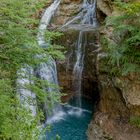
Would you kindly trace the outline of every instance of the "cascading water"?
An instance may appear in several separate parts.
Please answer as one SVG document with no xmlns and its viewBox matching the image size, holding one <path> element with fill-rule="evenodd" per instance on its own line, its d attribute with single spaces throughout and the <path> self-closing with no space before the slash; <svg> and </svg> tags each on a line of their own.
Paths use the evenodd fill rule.
<svg viewBox="0 0 140 140">
<path fill-rule="evenodd" d="M 86 12 L 81 21 L 82 24 L 91 25 L 95 27 L 97 25 L 96 12 L 96 0 L 92 1 L 94 0 L 90 0 L 90 2 L 87 1 L 89 0 L 84 0 L 84 2 L 82 7 L 83 9 L 82 11 L 83 15 L 86 10 Z"/>
<path fill-rule="evenodd" d="M 48 132 L 44 139 L 50 139 L 54 137 L 57 133 L 60 133 L 62 140 L 72 140 L 70 139 L 77 140 L 86 140 L 86 137 L 85 132 L 91 116 L 91 111 L 87 110 L 86 108 L 84 109 L 81 107 L 83 103 L 81 99 L 81 93 L 82 75 L 84 67 L 84 62 L 86 42 L 85 40 L 84 29 L 88 27 L 96 27 L 97 23 L 96 18 L 96 0 L 88 2 L 88 0 L 84 0 L 83 4 L 78 15 L 74 18 L 65 24 L 62 28 L 63 28 L 72 24 L 77 24 L 82 27 L 81 28 L 78 38 L 76 48 L 76 59 L 75 64 L 73 70 L 74 77 L 73 84 L 77 86 L 75 86 L 77 98 L 76 99 L 76 107 L 74 107 L 72 103 L 72 105 L 65 105 L 64 107 L 64 111 L 62 111 L 61 106 L 57 104 L 54 108 L 50 117 L 49 118 L 47 114 L 47 123 L 51 123 L 54 127 L 54 129 L 51 129 L 51 133 L 49 136 Z M 39 77 L 39 78 L 43 80 L 47 80 L 50 84 L 53 84 L 58 85 L 57 75 L 56 64 L 54 60 L 50 57 L 48 61 L 46 63 L 44 62 L 39 64 L 36 70 L 35 75 Z M 60 0 L 55 0 L 46 10 L 40 22 L 38 37 L 38 43 L 40 47 L 47 47 L 48 45 L 44 38 L 45 32 L 46 29 L 55 11 L 59 5 L 60 4 Z M 25 77 L 25 74 L 27 78 L 23 78 L 18 80 L 18 84 L 19 83 L 24 86 L 24 85 L 28 84 L 33 81 L 29 78 L 33 73 L 33 72 L 32 68 L 25 67 L 25 69 L 20 69 L 23 71 L 23 75 L 21 71 L 20 74 Z M 19 89 L 19 91 L 21 95 L 25 95 L 32 98 L 33 99 L 35 99 L 35 95 L 29 91 L 25 89 Z M 50 87 L 44 87 L 45 92 L 51 92 L 49 93 L 56 91 L 57 89 Z M 35 116 L 36 113 L 36 106 L 34 106 L 27 104 L 28 108 L 30 108 L 30 109 Z M 45 110 L 49 109 L 48 108 L 47 102 L 44 107 Z M 43 57 L 44 54 L 40 55 L 35 57 Z M 62 116 L 66 115 L 65 118 Z M 84 128 L 79 128 L 80 126 Z M 60 120 L 61 121 L 56 121 L 56 120 Z M 19 97 L 22 98 L 22 96 Z M 48 114 L 48 112 L 45 113 Z M 88 103 L 89 105 L 89 100 Z"/>
<path fill-rule="evenodd" d="M 83 39 L 83 33 L 82 30 L 79 34 L 78 42 L 76 46 L 77 51 L 76 52 L 76 62 L 74 66 L 73 72 L 74 76 L 74 80 L 73 82 L 75 86 L 74 87 L 76 90 L 77 97 L 76 104 L 77 107 L 81 108 L 81 87 L 82 77 L 82 73 L 84 66 L 84 62 L 83 64 L 84 58 L 84 52 L 82 51 L 82 47 L 83 41 L 82 43 Z M 84 47 L 83 49 L 85 49 Z"/>
<path fill-rule="evenodd" d="M 54 1 L 45 11 L 45 12 L 42 17 L 40 23 L 38 37 L 38 43 L 40 46 L 45 45 L 46 47 L 46 43 L 44 38 L 45 32 L 45 31 L 47 27 L 50 22 L 51 19 L 54 14 L 60 3 L 60 0 L 54 0 Z"/>
<path fill-rule="evenodd" d="M 36 97 L 34 93 L 27 89 L 26 85 L 28 85 L 33 84 L 33 80 L 32 82 L 31 78 L 33 75 L 33 70 L 30 66 L 26 65 L 24 66 L 26 67 L 21 68 L 17 73 L 18 77 L 17 81 L 18 89 L 17 87 L 18 96 L 21 102 L 21 104 L 31 111 L 33 117 L 34 116 L 36 115 Z"/>
<path fill-rule="evenodd" d="M 85 50 L 86 40 L 84 40 L 84 31 L 81 30 L 79 33 L 79 35 L 76 47 L 76 60 L 73 71 L 74 77 L 73 84 L 76 91 L 77 100 L 76 101 L 76 106 L 80 108 L 81 108 L 82 103 L 81 90 L 82 78 L 82 74 L 84 66 L 84 62 Z M 96 0 L 94 0 L 94 2 L 91 0 L 90 3 L 86 0 L 84 0 L 82 7 L 82 11 L 76 16 L 78 18 L 75 18 L 70 21 L 63 26 L 64 27 L 69 25 L 72 24 L 78 20 L 80 20 L 79 23 L 79 25 L 83 26 L 84 25 L 89 26 L 96 27 L 97 23 L 96 14 Z M 78 112 L 81 113 L 81 112 L 82 111 Z"/>
<path fill-rule="evenodd" d="M 87 128 L 89 122 L 92 115 L 92 108 L 89 100 L 87 101 L 81 99 L 82 97 L 81 98 L 82 75 L 84 67 L 84 60 L 87 43 L 87 37 L 85 33 L 87 27 L 90 31 L 89 27 L 92 28 L 96 27 L 97 23 L 96 18 L 96 1 L 92 2 L 93 1 L 87 2 L 89 1 L 85 0 L 84 1 L 81 8 L 79 13 L 76 17 L 69 21 L 64 25 L 60 28 L 63 29 L 65 27 L 73 25 L 73 27 L 78 25 L 80 30 L 79 33 L 76 46 L 75 57 L 75 61 L 73 69 L 73 75 L 74 79 L 73 80 L 73 84 L 75 88 L 76 93 L 76 97 L 69 101 L 69 104 L 63 106 L 63 109 L 65 113 L 65 115 L 62 120 L 56 121 L 52 123 L 52 121 L 50 121 L 52 127 L 50 133 L 47 130 L 45 138 L 44 136 L 42 140 L 59 139 L 58 133 L 60 136 L 61 140 L 87 140 L 87 138 L 85 132 Z M 38 71 L 43 73 L 49 65 L 45 63 L 44 66 L 44 71 L 42 67 Z M 58 114 L 58 112 L 53 116 L 55 117 L 51 117 L 51 120 L 56 118 Z M 39 44 L 44 46 L 44 41 L 41 39 L 38 40 L 43 43 Z M 68 62 L 66 70 L 70 69 L 69 68 L 69 62 Z M 44 74 L 40 74 L 39 73 L 40 77 L 44 78 Z M 73 53 L 70 53 L 68 59 L 73 55 Z M 50 68 L 47 68 L 48 72 Z M 41 35 L 40 39 L 43 36 Z M 54 78 L 49 78 L 52 79 Z M 57 135 L 58 137 L 55 136 Z"/>
<path fill-rule="evenodd" d="M 78 22 L 78 25 L 85 27 L 96 27 L 98 22 L 97 23 L 96 12 L 96 0 L 90 0 L 90 3 L 88 0 L 84 0 L 82 5 L 80 9 L 80 11 L 77 16 L 76 16 L 72 19 L 64 24 L 61 28 L 62 30 L 65 26 L 66 27 L 70 25 L 72 26 L 72 25 L 76 26 Z"/>
<path fill-rule="evenodd" d="M 50 84 L 58 85 L 57 74 L 56 64 L 54 60 L 50 57 L 46 63 L 44 62 L 40 64 L 39 65 L 36 71 L 36 75 L 41 79 L 43 80 L 47 80 Z M 40 23 L 38 37 L 38 43 L 40 47 L 47 47 L 48 44 L 45 41 L 44 34 L 45 36 L 45 31 L 51 19 L 51 18 L 55 12 L 55 11 L 58 7 L 60 3 L 60 0 L 55 0 L 45 11 L 45 12 L 42 17 Z M 51 105 L 53 108 L 51 115 L 51 117 L 48 113 L 48 103 L 45 103 L 44 108 L 45 112 L 46 110 L 47 123 L 50 123 L 57 120 L 61 119 L 64 114 L 64 111 L 63 113 L 62 109 L 61 105 L 60 105 L 56 103 L 56 104 L 52 101 L 51 100 Z M 47 92 L 51 95 L 52 92 L 59 92 L 58 89 L 50 87 L 47 87 Z M 38 56 L 41 57 L 43 56 Z"/>
<path fill-rule="evenodd" d="M 27 109 L 31 110 L 33 116 L 37 115 L 36 114 L 36 97 L 34 93 L 33 93 L 25 87 L 27 85 L 33 82 L 30 77 L 34 75 L 43 80 L 47 80 L 49 84 L 58 85 L 57 75 L 56 64 L 54 60 L 50 57 L 48 61 L 49 62 L 40 63 L 38 67 L 37 68 L 35 74 L 33 68 L 27 65 L 25 65 L 25 67 L 20 69 L 17 73 L 18 75 L 17 83 L 19 86 L 19 88 L 17 90 L 20 96 L 19 97 L 21 102 Z M 42 47 L 47 47 L 48 44 L 45 41 L 45 37 L 44 39 L 45 33 L 45 31 L 52 17 L 60 3 L 60 0 L 55 0 L 46 10 L 42 17 L 41 22 L 40 20 L 39 32 L 37 37 L 39 46 Z M 50 121 L 56 120 L 61 118 L 64 114 L 62 111 L 61 107 L 62 106 L 58 105 L 53 109 L 51 117 L 52 116 L 55 116 L 55 117 L 54 119 L 50 117 L 49 119 L 48 114 L 48 106 L 45 102 L 44 109 L 48 118 L 47 120 L 51 119 Z M 56 88 L 48 87 L 43 87 L 49 94 L 50 92 L 50 99 L 51 97 L 51 92 L 59 92 Z M 43 57 L 44 54 L 40 55 L 35 56 L 37 57 Z M 52 101 L 51 106 L 55 105 L 54 104 Z M 56 112 L 58 117 L 56 117 Z"/>
</svg>

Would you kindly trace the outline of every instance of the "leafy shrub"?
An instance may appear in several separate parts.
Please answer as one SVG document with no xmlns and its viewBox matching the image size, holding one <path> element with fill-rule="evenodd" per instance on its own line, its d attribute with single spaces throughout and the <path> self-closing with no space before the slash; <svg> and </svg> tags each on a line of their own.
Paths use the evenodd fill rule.
<svg viewBox="0 0 140 140">
<path fill-rule="evenodd" d="M 114 2 L 114 6 L 120 10 L 121 10 L 121 13 L 117 16 L 112 16 L 107 18 L 106 21 L 106 27 L 112 27 L 113 29 L 112 42 L 104 39 L 104 41 L 103 45 L 105 46 L 105 50 L 107 54 L 108 58 L 107 56 L 106 62 L 112 70 L 110 72 L 114 75 L 120 74 L 122 75 L 126 75 L 132 72 L 135 73 L 140 73 L 140 27 L 140 12 L 139 14 L 140 8 L 140 2 L 127 2 L 129 3 L 122 2 L 119 0 L 115 0 Z"/>
<path fill-rule="evenodd" d="M 41 8 L 45 6 L 46 0 L 0 0 L 0 14 L 1 12 L 0 21 L 0 36 L 1 34 L 0 41 L 0 140 L 37 140 L 40 133 L 38 125 L 42 117 L 43 119 L 43 114 L 38 108 L 36 117 L 31 116 L 31 111 L 21 105 L 21 104 L 17 97 L 17 87 L 16 83 L 17 77 L 17 71 L 24 66 L 24 64 L 34 67 L 41 62 L 46 62 L 51 54 L 55 59 L 59 57 L 64 58 L 60 50 L 60 46 L 54 45 L 53 47 L 51 44 L 49 49 L 39 47 L 37 41 L 36 37 L 38 32 L 37 27 L 39 20 L 34 18 L 34 16 L 37 12 L 41 10 Z M 43 102 L 47 95 L 50 101 L 50 97 L 54 101 L 59 100 L 61 94 L 56 93 L 52 93 L 53 96 L 49 95 L 49 93 L 45 93 L 45 96 L 40 84 L 44 83 L 42 84 L 49 86 L 55 86 L 53 85 L 49 85 L 47 81 L 43 81 L 38 79 L 34 79 L 35 81 L 35 85 L 26 85 L 25 88 L 29 89 L 34 92 L 39 100 L 38 102 Z M 48 37 L 49 39 L 53 37 L 58 36 L 58 32 L 55 36 L 55 33 L 49 33 Z M 44 57 L 38 58 L 34 58 L 38 54 L 45 54 Z"/>
</svg>

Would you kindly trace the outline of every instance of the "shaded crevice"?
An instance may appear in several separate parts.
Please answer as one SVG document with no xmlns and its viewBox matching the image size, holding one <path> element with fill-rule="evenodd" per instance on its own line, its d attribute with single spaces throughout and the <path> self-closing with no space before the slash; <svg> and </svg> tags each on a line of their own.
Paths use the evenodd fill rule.
<svg viewBox="0 0 140 140">
<path fill-rule="evenodd" d="M 97 54 L 92 52 L 95 51 L 97 48 L 98 50 L 98 38 L 99 34 L 97 32 L 93 31 L 88 31 L 84 32 L 84 39 L 86 39 L 82 42 L 86 42 L 85 50 L 84 67 L 82 75 L 82 83 L 81 87 L 82 93 L 82 97 L 86 98 L 90 100 L 91 100 L 94 105 L 98 103 L 100 99 L 99 95 L 97 71 L 96 68 L 96 60 Z M 66 98 L 66 101 L 70 99 L 73 96 L 75 96 L 75 91 L 73 85 L 73 81 L 74 77 L 73 73 L 73 69 L 75 62 L 75 47 L 77 39 L 77 34 L 78 36 L 79 31 L 71 30 L 69 30 L 63 33 L 65 34 L 58 40 L 56 40 L 56 43 L 61 45 L 65 46 L 67 51 L 65 60 L 63 61 L 59 61 L 57 62 L 58 76 L 60 86 L 63 87 L 62 92 L 67 94 L 67 96 L 63 97 L 63 102 Z"/>
<path fill-rule="evenodd" d="M 107 16 L 105 13 L 104 13 L 99 9 L 97 9 L 97 17 L 99 22 L 102 23 L 104 22 Z"/>
</svg>

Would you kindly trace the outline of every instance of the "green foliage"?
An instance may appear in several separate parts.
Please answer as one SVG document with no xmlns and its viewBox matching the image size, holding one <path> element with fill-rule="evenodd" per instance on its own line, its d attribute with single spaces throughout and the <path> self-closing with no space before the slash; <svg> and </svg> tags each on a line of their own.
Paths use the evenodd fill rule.
<svg viewBox="0 0 140 140">
<path fill-rule="evenodd" d="M 30 66 L 35 67 L 41 62 L 46 62 L 50 56 L 56 59 L 59 58 L 63 59 L 63 55 L 61 52 L 62 47 L 55 45 L 51 45 L 47 48 L 43 48 L 39 47 L 37 41 L 36 37 L 38 32 L 37 27 L 39 20 L 34 18 L 36 13 L 43 7 L 47 0 L 0 0 L 0 14 L 1 12 L 0 21 L 0 80 L 0 135 L 0 139 L 5 140 L 37 140 L 40 133 L 38 125 L 40 120 L 43 119 L 43 114 L 41 110 L 37 109 L 37 116 L 33 117 L 30 110 L 27 110 L 19 101 L 17 97 L 17 89 L 19 85 L 16 85 L 17 75 L 17 71 L 22 68 L 26 64 Z M 42 87 L 47 86 L 57 89 L 56 85 L 49 84 L 48 81 L 43 80 L 33 77 L 31 77 L 35 84 L 25 85 L 24 88 L 30 90 L 35 93 L 38 99 L 38 104 L 42 103 L 47 100 L 49 101 L 52 99 L 55 103 L 55 101 L 60 102 L 60 93 L 56 92 L 48 93 L 43 90 L 42 91 Z M 51 41 L 61 34 L 48 32 L 46 32 L 46 39 Z M 39 58 L 35 57 L 37 55 L 43 55 Z M 28 99 L 29 105 L 30 103 L 30 99 Z M 22 79 L 26 77 L 21 76 Z"/>
<path fill-rule="evenodd" d="M 134 125 L 139 128 L 140 128 L 140 117 L 131 117 L 129 121 L 130 123 L 130 124 Z"/>
<path fill-rule="evenodd" d="M 60 140 L 61 139 L 59 135 L 57 133 L 56 138 L 56 140 Z"/>
<path fill-rule="evenodd" d="M 112 16 L 107 18 L 106 21 L 106 27 L 113 28 L 113 33 L 112 37 L 114 42 L 108 41 L 104 39 L 103 43 L 106 47 L 105 50 L 107 53 L 107 57 L 108 55 L 106 62 L 110 65 L 111 71 L 112 74 L 115 75 L 117 74 L 126 75 L 133 72 L 134 73 L 140 73 L 140 27 L 140 12 L 139 14 L 140 8 L 140 3 L 138 2 L 129 2 L 127 3 L 119 1 L 121 0 L 116 0 L 114 3 L 115 6 L 120 10 L 121 10 L 121 14 L 117 16 Z"/>
<path fill-rule="evenodd" d="M 0 139 L 5 140 L 10 140 L 8 139 L 17 140 L 32 140 L 30 139 L 38 140 L 39 130 L 37 127 L 37 123 L 39 122 L 39 118 L 40 118 L 42 114 L 37 113 L 39 114 L 34 118 L 32 116 L 30 110 L 26 110 L 28 109 L 23 106 L 22 107 L 20 103 L 18 100 L 15 95 L 15 92 L 12 86 L 9 85 L 11 85 L 11 81 L 7 80 L 3 79 L 5 80 L 0 80 L 0 103 L 1 101 L 0 110 Z"/>
<path fill-rule="evenodd" d="M 1 34 L 0 43 L 1 44 L 0 57 L 1 64 L 0 67 L 1 73 L 1 77 L 10 77 L 13 75 L 15 75 L 16 70 L 19 69 L 24 62 L 28 64 L 29 63 L 31 62 L 31 59 L 36 52 L 40 50 L 38 48 L 36 45 L 35 38 L 33 35 L 34 30 L 32 29 L 27 28 L 28 25 L 35 23 L 36 20 L 33 20 L 28 17 L 32 15 L 31 14 L 28 10 L 29 10 L 29 6 L 34 7 L 33 5 L 33 1 L 26 0 L 22 1 L 12 0 L 14 1 L 9 0 L 3 1 L 5 0 L 1 0 L 0 7 L 0 12 L 2 15 L 0 18 L 0 30 Z M 8 73 L 6 72 L 4 71 L 8 71 Z M 31 46 L 33 47 L 28 47 Z"/>
</svg>

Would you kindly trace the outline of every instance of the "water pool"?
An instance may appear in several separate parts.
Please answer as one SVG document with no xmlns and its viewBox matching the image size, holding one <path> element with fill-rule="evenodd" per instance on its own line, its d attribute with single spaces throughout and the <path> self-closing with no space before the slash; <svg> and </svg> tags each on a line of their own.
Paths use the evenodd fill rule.
<svg viewBox="0 0 140 140">
<path fill-rule="evenodd" d="M 60 140 L 87 140 L 86 131 L 88 127 L 88 125 L 92 116 L 92 105 L 90 101 L 84 100 L 82 102 L 82 106 L 81 108 L 77 107 L 75 107 L 74 101 L 72 101 L 68 104 L 64 106 L 63 107 L 63 112 L 58 112 L 54 118 L 52 116 L 52 118 L 49 123 L 51 124 L 51 130 L 50 132 L 46 132 L 46 138 L 43 140 L 57 140 L 56 135 L 58 135 L 60 136 Z"/>
</svg>

